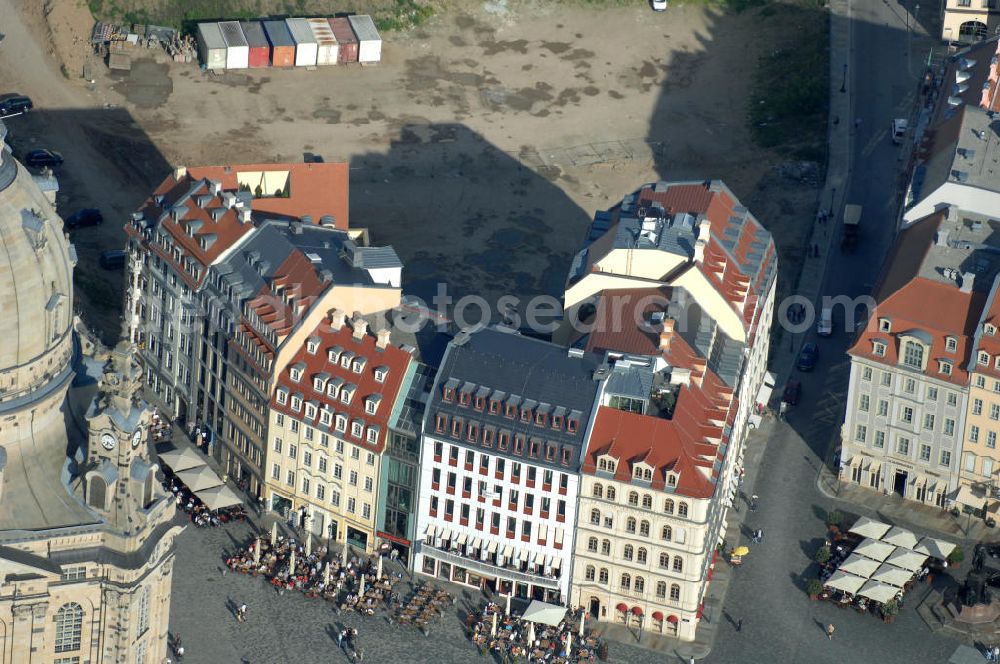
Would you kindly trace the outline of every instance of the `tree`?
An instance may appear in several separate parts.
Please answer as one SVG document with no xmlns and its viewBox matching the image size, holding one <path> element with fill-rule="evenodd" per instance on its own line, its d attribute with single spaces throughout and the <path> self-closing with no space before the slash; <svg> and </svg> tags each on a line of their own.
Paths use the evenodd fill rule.
<svg viewBox="0 0 1000 664">
<path fill-rule="evenodd" d="M 817 579 L 812 579 L 807 585 L 807 593 L 809 597 L 813 599 L 817 598 L 823 589 L 823 584 Z"/>
<path fill-rule="evenodd" d="M 825 521 L 827 526 L 831 527 L 835 526 L 839 528 L 844 520 L 843 514 L 838 510 L 834 509 L 827 512 Z"/>
<path fill-rule="evenodd" d="M 947 556 L 947 561 L 950 563 L 948 564 L 957 565 L 964 560 L 964 552 L 960 545 L 956 545 L 955 549 Z"/>
<path fill-rule="evenodd" d="M 831 552 L 830 547 L 824 545 L 818 549 L 815 555 L 815 561 L 820 564 L 824 565 L 830 560 L 831 556 Z"/>
</svg>

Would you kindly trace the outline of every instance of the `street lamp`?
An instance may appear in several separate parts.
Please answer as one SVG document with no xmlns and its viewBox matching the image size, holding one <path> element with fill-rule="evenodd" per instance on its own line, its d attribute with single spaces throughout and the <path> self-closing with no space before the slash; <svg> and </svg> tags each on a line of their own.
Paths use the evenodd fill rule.
<svg viewBox="0 0 1000 664">
<path fill-rule="evenodd" d="M 842 85 L 840 90 L 842 93 L 846 93 L 846 85 L 847 71 L 848 67 L 847 63 L 844 63 L 843 68 L 843 80 Z"/>
</svg>

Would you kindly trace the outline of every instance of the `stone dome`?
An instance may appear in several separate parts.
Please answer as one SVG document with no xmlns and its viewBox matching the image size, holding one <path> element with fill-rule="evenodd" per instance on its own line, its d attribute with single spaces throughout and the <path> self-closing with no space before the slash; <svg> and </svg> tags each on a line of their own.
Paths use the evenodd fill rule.
<svg viewBox="0 0 1000 664">
<path fill-rule="evenodd" d="M 6 129 L 0 120 L 0 403 L 12 407 L 11 400 L 29 405 L 36 395 L 40 398 L 63 381 L 72 359 L 73 288 L 72 275 L 75 259 L 59 216 L 30 173 L 12 157 L 5 143 Z"/>
</svg>

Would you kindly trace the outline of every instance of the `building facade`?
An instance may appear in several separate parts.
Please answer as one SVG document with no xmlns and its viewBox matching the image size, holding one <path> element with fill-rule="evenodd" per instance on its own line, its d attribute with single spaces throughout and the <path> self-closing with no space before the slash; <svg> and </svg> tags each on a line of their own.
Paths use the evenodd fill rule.
<svg viewBox="0 0 1000 664">
<path fill-rule="evenodd" d="M 995 0 L 944 0 L 942 11 L 943 17 L 941 38 L 946 41 L 966 45 L 981 41 L 994 35 L 1000 26 L 1000 4 Z"/>
<path fill-rule="evenodd" d="M 569 596 L 581 457 L 601 385 L 597 357 L 493 327 L 470 333 L 459 333 L 448 347 L 435 381 L 425 419 L 422 443 L 414 568 L 417 572 L 469 586 L 553 602 L 567 602 Z"/>
<path fill-rule="evenodd" d="M 377 543 L 376 510 L 380 498 L 383 458 L 390 432 L 390 424 L 413 379 L 415 364 L 410 352 L 391 345 L 388 328 L 372 334 L 365 319 L 355 318 L 347 325 L 344 312 L 334 311 L 326 322 L 316 327 L 278 378 L 274 396 L 270 404 L 269 467 L 266 485 L 268 508 L 283 514 L 291 514 L 316 536 L 344 543 L 370 553 Z"/>
</svg>

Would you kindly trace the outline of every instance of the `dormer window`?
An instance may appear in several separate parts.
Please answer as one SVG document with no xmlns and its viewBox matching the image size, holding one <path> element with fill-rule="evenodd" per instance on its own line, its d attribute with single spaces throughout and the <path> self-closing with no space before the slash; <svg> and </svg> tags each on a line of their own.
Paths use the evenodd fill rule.
<svg viewBox="0 0 1000 664">
<path fill-rule="evenodd" d="M 995 336 L 997 329 L 993 324 L 987 323 L 984 327 L 984 331 L 986 335 L 991 336 Z"/>
<path fill-rule="evenodd" d="M 531 409 L 522 407 L 520 414 L 520 420 L 523 422 L 529 422 L 531 419 Z"/>
<path fill-rule="evenodd" d="M 357 438 L 361 438 L 363 434 L 364 427 L 362 421 L 356 420 L 352 422 L 351 431 L 351 435 Z"/>
<path fill-rule="evenodd" d="M 297 365 L 290 367 L 290 377 L 292 381 L 298 383 L 301 379 L 303 371 L 303 368 Z"/>
<path fill-rule="evenodd" d="M 939 373 L 946 375 L 951 375 L 952 371 L 952 363 L 947 361 L 939 361 Z"/>
<path fill-rule="evenodd" d="M 311 403 L 306 403 L 305 408 L 305 415 L 307 419 L 315 419 L 317 411 L 316 406 Z"/>
<path fill-rule="evenodd" d="M 598 461 L 598 470 L 601 471 L 611 473 L 615 473 L 616 469 L 617 461 L 610 457 L 602 456 Z"/>
<path fill-rule="evenodd" d="M 505 451 L 509 448 L 510 433 L 507 431 L 500 431 L 498 440 L 499 440 L 498 446 L 500 451 Z"/>
<path fill-rule="evenodd" d="M 381 395 L 370 395 L 365 401 L 365 407 L 366 413 L 370 414 L 374 414 L 377 412 L 381 399 Z"/>
<path fill-rule="evenodd" d="M 668 473 L 666 477 L 666 482 L 668 487 L 676 487 L 677 483 L 677 475 L 673 473 Z"/>
<path fill-rule="evenodd" d="M 314 391 L 322 393 L 325 389 L 326 380 L 322 375 L 318 375 L 314 377 L 313 382 Z"/>
<path fill-rule="evenodd" d="M 633 470 L 633 478 L 639 480 L 646 481 L 650 481 L 652 478 L 652 470 L 648 466 L 642 465 L 637 465 Z"/>
<path fill-rule="evenodd" d="M 327 385 L 326 390 L 327 396 L 332 399 L 336 399 L 338 395 L 339 383 L 332 381 Z"/>
<path fill-rule="evenodd" d="M 276 393 L 276 400 L 279 405 L 286 405 L 288 400 L 288 392 L 283 389 L 279 389 Z"/>
<path fill-rule="evenodd" d="M 361 374 L 365 368 L 366 362 L 365 358 L 361 357 L 354 360 L 352 369 L 355 374 Z"/>
<path fill-rule="evenodd" d="M 435 420 L 435 428 L 436 432 L 440 433 L 444 433 L 446 430 L 448 418 L 445 414 L 437 413 Z"/>
<path fill-rule="evenodd" d="M 342 403 L 350 405 L 353 393 L 356 388 L 352 385 L 345 385 L 340 392 L 340 399 Z"/>
<path fill-rule="evenodd" d="M 445 386 L 443 393 L 443 400 L 449 402 L 454 402 L 454 389 L 450 387 Z"/>
<path fill-rule="evenodd" d="M 340 363 L 341 367 L 345 369 L 349 369 L 351 365 L 351 361 L 353 358 L 353 353 L 349 352 L 343 352 L 340 357 Z"/>
<path fill-rule="evenodd" d="M 538 458 L 540 451 L 541 444 L 539 440 L 532 438 L 529 445 L 529 457 L 534 458 Z"/>
<path fill-rule="evenodd" d="M 337 364 L 342 350 L 341 346 L 336 346 L 327 350 L 328 361 L 333 364 Z"/>
<path fill-rule="evenodd" d="M 465 406 L 469 406 L 471 399 L 471 394 L 467 391 L 462 391 L 459 397 L 459 401 L 460 405 Z"/>
<path fill-rule="evenodd" d="M 346 416 L 341 414 L 337 414 L 335 418 L 335 427 L 336 431 L 343 433 L 347 430 L 347 423 L 348 421 Z"/>
<path fill-rule="evenodd" d="M 500 407 L 501 405 L 499 400 L 495 399 L 491 399 L 489 406 L 489 413 L 495 415 L 500 413 Z"/>
<path fill-rule="evenodd" d="M 569 433 L 573 434 L 577 432 L 579 423 L 579 418 L 575 417 L 570 417 L 568 421 L 568 425 L 567 429 Z"/>
<path fill-rule="evenodd" d="M 882 332 L 891 332 L 891 321 L 887 318 L 879 318 L 879 330 Z"/>
<path fill-rule="evenodd" d="M 311 355 L 315 355 L 318 351 L 320 340 L 316 337 L 312 337 L 307 340 L 306 349 L 307 353 Z"/>
<path fill-rule="evenodd" d="M 301 398 L 297 396 L 293 396 L 291 399 L 291 409 L 296 412 L 301 411 L 302 402 Z"/>
<path fill-rule="evenodd" d="M 552 419 L 552 428 L 557 430 L 561 430 L 563 426 L 563 415 L 554 415 Z"/>
<path fill-rule="evenodd" d="M 370 426 L 367 431 L 367 441 L 371 444 L 378 444 L 379 428 L 375 426 Z"/>
<path fill-rule="evenodd" d="M 514 418 L 516 413 L 516 407 L 512 404 L 507 404 L 505 412 L 505 417 L 510 418 Z"/>
<path fill-rule="evenodd" d="M 903 343 L 903 354 L 902 363 L 907 367 L 920 370 L 924 368 L 923 360 L 924 358 L 924 346 L 916 341 L 908 340 Z"/>
<path fill-rule="evenodd" d="M 535 418 L 535 424 L 538 426 L 545 426 L 547 422 L 547 414 L 543 412 L 537 412 Z"/>
<path fill-rule="evenodd" d="M 952 336 L 945 337 L 945 348 L 947 352 L 952 353 L 957 351 L 957 338 Z"/>
<path fill-rule="evenodd" d="M 876 356 L 883 357 L 885 356 L 886 346 L 883 342 L 873 342 L 873 354 Z"/>
<path fill-rule="evenodd" d="M 479 433 L 479 426 L 477 422 L 470 422 L 468 427 L 467 434 L 467 439 L 471 442 L 477 442 Z"/>
<path fill-rule="evenodd" d="M 556 452 L 557 451 L 556 446 L 550 443 L 546 445 L 545 457 L 547 461 L 551 462 L 555 460 Z"/>
<path fill-rule="evenodd" d="M 983 351 L 979 351 L 977 355 L 977 360 L 979 365 L 989 366 L 990 362 L 990 356 L 987 352 Z"/>
<path fill-rule="evenodd" d="M 452 437 L 460 438 L 463 432 L 464 426 L 463 420 L 459 418 L 455 418 L 452 422 Z"/>
<path fill-rule="evenodd" d="M 515 434 L 515 437 L 513 453 L 518 455 L 522 455 L 524 450 L 525 437 L 521 434 Z"/>
<path fill-rule="evenodd" d="M 386 379 L 388 372 L 388 367 L 382 366 L 375 368 L 374 373 L 375 380 L 380 383 L 383 383 Z"/>
<path fill-rule="evenodd" d="M 320 412 L 320 423 L 325 426 L 329 427 L 332 421 L 332 411 L 324 407 Z"/>
<path fill-rule="evenodd" d="M 562 465 L 569 465 L 572 459 L 572 450 L 568 447 L 564 447 L 562 450 L 562 457 L 561 461 Z M 565 474 L 563 477 L 565 478 Z"/>
</svg>

